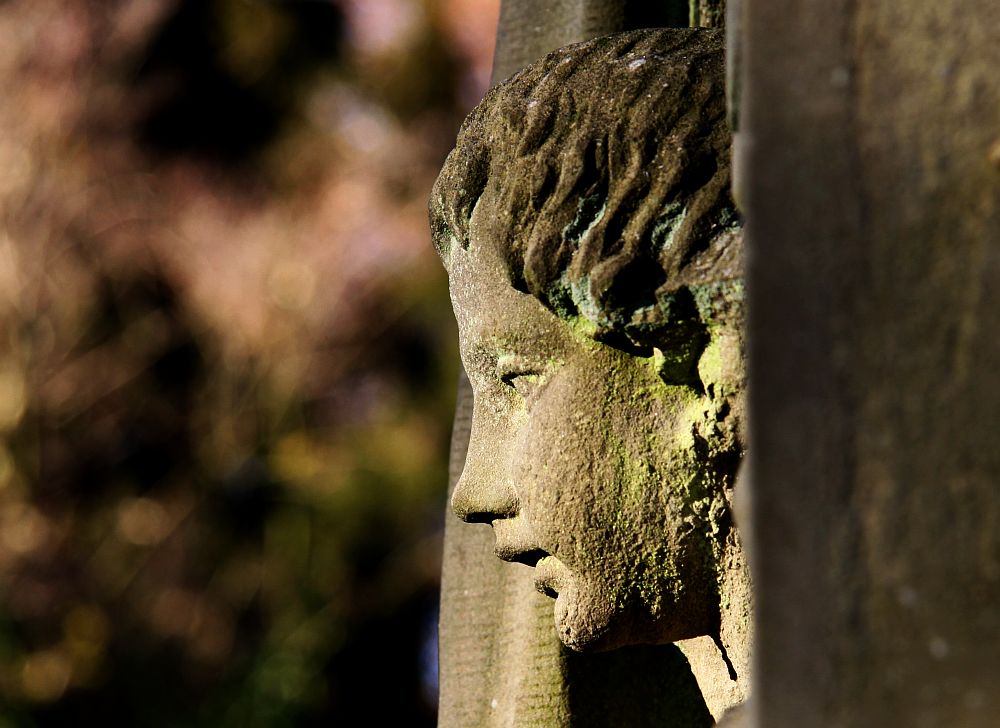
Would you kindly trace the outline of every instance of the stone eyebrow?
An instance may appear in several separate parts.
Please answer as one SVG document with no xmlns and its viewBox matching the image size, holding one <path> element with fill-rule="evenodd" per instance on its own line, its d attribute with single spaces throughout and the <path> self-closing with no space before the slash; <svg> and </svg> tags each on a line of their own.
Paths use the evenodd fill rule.
<svg viewBox="0 0 1000 728">
<path fill-rule="evenodd" d="M 476 336 L 471 344 L 465 348 L 463 359 L 467 369 L 481 372 L 494 371 L 501 356 L 501 349 L 497 347 L 491 338 L 483 338 Z M 472 375 L 474 371 L 467 371 L 467 374 Z"/>
<path fill-rule="evenodd" d="M 543 368 L 539 361 L 540 357 L 515 353 L 504 353 L 498 357 L 496 369 L 498 376 L 502 379 L 506 376 L 518 374 L 537 373 Z"/>
<path fill-rule="evenodd" d="M 531 344 L 512 336 L 507 336 L 502 333 L 493 333 L 476 339 L 466 350 L 467 357 L 479 367 L 489 371 L 500 371 L 502 367 L 523 368 L 534 370 L 541 369 L 541 357 L 529 351 Z"/>
</svg>

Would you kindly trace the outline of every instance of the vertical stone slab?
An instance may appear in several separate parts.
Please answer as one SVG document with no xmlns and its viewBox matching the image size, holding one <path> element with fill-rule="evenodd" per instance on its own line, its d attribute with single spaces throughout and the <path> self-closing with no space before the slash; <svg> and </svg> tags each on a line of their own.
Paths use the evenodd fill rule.
<svg viewBox="0 0 1000 728">
<path fill-rule="evenodd" d="M 726 0 L 691 0 L 690 6 L 690 25 L 693 27 L 723 27 L 727 16 L 727 4 Z"/>
<path fill-rule="evenodd" d="M 688 0 L 662 0 L 652 3 L 647 0 L 548 0 L 544 2 L 530 2 L 522 0 L 502 0 L 499 20 L 497 45 L 492 82 L 498 82 L 549 52 L 562 46 L 621 31 L 657 27 L 687 27 L 690 13 Z M 716 3 L 720 0 L 701 0 L 705 2 Z"/>
<path fill-rule="evenodd" d="M 695 728 L 713 723 L 684 655 L 673 645 L 627 648 L 606 655 L 578 656 L 563 648 L 553 628 L 551 600 L 535 592 L 529 568 L 500 561 L 493 554 L 492 530 L 460 523 L 448 510 L 445 528 L 440 626 L 440 684 L 439 727 L 446 728 L 473 726 L 671 726 Z M 688 0 L 672 0 L 653 4 L 642 0 L 502 0 L 493 78 L 494 84 L 557 47 L 611 33 L 645 27 L 679 27 L 688 25 L 690 12 Z M 472 394 L 464 374 L 460 380 L 451 455 L 449 498 L 463 467 L 471 418 Z"/>
<path fill-rule="evenodd" d="M 745 0 L 740 169 L 749 247 L 751 413 L 754 567 L 757 598 L 755 713 L 760 726 L 987 726 L 1000 721 L 1000 378 L 1000 7 L 994 0 L 892 0 L 808 2 L 802 0 Z"/>
</svg>

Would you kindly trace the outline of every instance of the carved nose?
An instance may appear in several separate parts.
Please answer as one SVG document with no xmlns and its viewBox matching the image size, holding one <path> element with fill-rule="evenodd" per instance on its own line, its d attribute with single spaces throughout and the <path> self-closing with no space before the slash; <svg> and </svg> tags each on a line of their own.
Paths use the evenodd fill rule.
<svg viewBox="0 0 1000 728">
<path fill-rule="evenodd" d="M 459 518 L 468 523 L 489 523 L 502 518 L 509 518 L 517 514 L 517 498 L 512 488 L 476 475 L 477 467 L 471 461 L 463 471 L 452 496 L 451 503 L 453 510 Z M 470 460 L 474 453 L 469 453 Z"/>
<path fill-rule="evenodd" d="M 480 400 L 473 399 L 468 445 L 463 469 L 451 498 L 452 509 L 461 520 L 470 523 L 491 523 L 497 519 L 513 517 L 518 512 L 518 500 L 516 492 L 509 484 L 509 452 L 502 444 L 503 438 L 498 436 L 496 424 L 491 418 L 483 416 Z"/>
</svg>

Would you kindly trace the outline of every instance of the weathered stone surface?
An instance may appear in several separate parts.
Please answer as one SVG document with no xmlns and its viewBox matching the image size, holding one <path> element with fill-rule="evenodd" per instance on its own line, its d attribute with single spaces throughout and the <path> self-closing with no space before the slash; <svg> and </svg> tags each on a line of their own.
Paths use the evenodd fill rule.
<svg viewBox="0 0 1000 728">
<path fill-rule="evenodd" d="M 548 0 L 542 3 L 535 0 L 504 0 L 501 4 L 496 55 L 492 81 L 499 82 L 556 48 L 608 34 L 634 29 L 658 27 L 687 27 L 691 11 L 688 0 L 660 0 L 652 3 L 647 0 Z"/>
<path fill-rule="evenodd" d="M 754 482 L 754 556 L 759 632 L 755 700 L 761 726 L 992 726 L 1000 722 L 1000 443 L 1000 335 L 1000 170 L 994 153 L 1000 136 L 1000 5 L 994 0 L 747 1 L 741 193 L 748 219 Z"/>
<path fill-rule="evenodd" d="M 717 33 L 692 30 L 633 34 L 563 49 L 493 91 L 467 122 L 434 190 L 432 216 L 435 238 L 449 268 L 465 363 L 476 389 L 472 446 L 452 503 L 465 520 L 493 523 L 498 556 L 537 567 L 521 584 L 554 595 L 556 629 L 539 621 L 520 595 L 509 605 L 476 603 L 488 588 L 470 598 L 480 618 L 503 626 L 473 648 L 473 660 L 563 662 L 523 686 L 511 672 L 513 684 L 495 680 L 488 724 L 516 724 L 515 713 L 538 706 L 553 724 L 581 724 L 583 712 L 572 713 L 573 670 L 581 684 L 612 661 L 560 652 L 552 637 L 581 652 L 702 637 L 683 644 L 689 664 L 671 647 L 642 648 L 644 673 L 689 688 L 669 693 L 674 707 L 662 714 L 648 678 L 621 681 L 623 706 L 639 694 L 649 703 L 600 725 L 705 724 L 707 698 L 715 715 L 744 697 L 748 657 L 749 584 L 731 514 L 732 485 L 742 448 L 742 316 L 738 230 L 730 198 L 721 39 Z M 473 637 L 473 627 L 446 625 L 442 619 L 442 644 Z M 464 550 L 451 556 L 453 563 L 471 556 Z M 703 690 L 694 691 L 692 668 Z"/>
<path fill-rule="evenodd" d="M 439 248 L 469 245 L 471 212 L 483 203 L 494 215 L 489 233 L 502 248 L 514 287 L 532 294 L 564 318 L 579 318 L 598 339 L 647 354 L 655 345 L 677 358 L 680 343 L 700 339 L 696 328 L 698 301 L 717 297 L 721 284 L 740 278 L 739 223 L 730 194 L 729 133 L 725 121 L 723 39 L 719 32 L 686 29 L 667 32 L 638 31 L 563 49 L 492 90 L 462 126 L 456 151 L 447 160 L 432 197 L 432 224 Z"/>
</svg>

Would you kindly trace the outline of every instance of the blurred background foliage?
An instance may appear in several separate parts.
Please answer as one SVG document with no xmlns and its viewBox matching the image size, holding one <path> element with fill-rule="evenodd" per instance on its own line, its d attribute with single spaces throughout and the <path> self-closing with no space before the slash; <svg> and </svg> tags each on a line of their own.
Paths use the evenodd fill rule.
<svg viewBox="0 0 1000 728">
<path fill-rule="evenodd" d="M 0 330 L 0 726 L 41 726 L 104 722 L 134 726 L 433 725 L 436 684 L 434 631 L 447 453 L 457 356 L 445 277 L 430 245 L 425 213 L 427 192 L 460 121 L 486 88 L 497 12 L 497 0 L 352 0 L 304 2 L 241 0 L 5 0 L 0 6 Z"/>
</svg>

